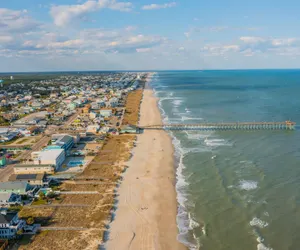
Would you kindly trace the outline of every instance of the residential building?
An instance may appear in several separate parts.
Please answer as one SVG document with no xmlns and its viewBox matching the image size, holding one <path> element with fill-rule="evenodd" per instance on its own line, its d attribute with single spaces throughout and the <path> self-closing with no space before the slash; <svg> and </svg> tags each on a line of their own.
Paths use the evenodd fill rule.
<svg viewBox="0 0 300 250">
<path fill-rule="evenodd" d="M 33 151 L 31 155 L 33 162 L 34 160 L 34 164 L 41 165 L 39 164 L 46 165 L 52 165 L 55 167 L 55 171 L 56 170 L 61 166 L 65 159 L 65 150 L 63 149 L 51 149 L 53 150 L 49 150 L 34 152 Z"/>
<path fill-rule="evenodd" d="M 46 181 L 45 174 L 43 173 L 39 173 L 41 174 L 14 174 L 9 177 L 9 181 L 15 182 L 19 182 L 26 181 L 28 182 L 30 186 L 43 186 L 48 184 Z"/>
<path fill-rule="evenodd" d="M 89 113 L 90 120 L 91 119 L 95 119 L 97 117 L 97 113 L 92 111 Z"/>
<path fill-rule="evenodd" d="M 27 181 L 13 182 L 10 181 L 6 182 L 0 182 L 0 193 L 14 193 L 22 195 L 25 195 L 30 188 L 30 187 Z"/>
<path fill-rule="evenodd" d="M 17 174 L 39 174 L 41 173 L 52 174 L 55 172 L 55 168 L 54 166 L 50 164 L 42 165 L 43 164 L 39 165 L 17 164 L 14 168 L 14 173 Z"/>
<path fill-rule="evenodd" d="M 64 134 L 54 134 L 56 135 L 52 135 L 52 144 L 58 146 L 59 146 L 66 151 L 70 149 L 74 144 L 74 138 L 72 136 Z"/>
<path fill-rule="evenodd" d="M 104 117 L 108 117 L 112 116 L 112 109 L 101 109 L 100 111 L 100 115 Z"/>
<path fill-rule="evenodd" d="M 97 133 L 99 131 L 100 127 L 98 124 L 94 124 L 96 125 L 89 125 L 86 130 L 88 132 L 93 133 Z"/>
<path fill-rule="evenodd" d="M 8 213 L 4 211 L 1 211 L 0 216 L 0 238 L 3 239 L 11 239 L 16 238 L 17 234 L 18 231 L 24 227 L 26 223 L 24 220 L 20 220 L 17 212 L 14 212 Z"/>
<path fill-rule="evenodd" d="M 1 167 L 5 166 L 7 162 L 6 157 L 7 156 L 4 155 L 0 156 L 0 167 Z"/>
<path fill-rule="evenodd" d="M 83 109 L 83 113 L 89 113 L 90 109 L 91 109 L 91 105 L 89 104 L 87 104 Z"/>
<path fill-rule="evenodd" d="M 120 134 L 126 134 L 124 133 L 135 134 L 140 133 L 140 131 L 136 126 L 128 125 L 126 126 L 122 126 L 120 130 Z"/>
<path fill-rule="evenodd" d="M 21 203 L 21 196 L 18 194 L 11 192 L 9 193 L 0 193 L 0 206 L 7 206 L 19 204 Z"/>
</svg>

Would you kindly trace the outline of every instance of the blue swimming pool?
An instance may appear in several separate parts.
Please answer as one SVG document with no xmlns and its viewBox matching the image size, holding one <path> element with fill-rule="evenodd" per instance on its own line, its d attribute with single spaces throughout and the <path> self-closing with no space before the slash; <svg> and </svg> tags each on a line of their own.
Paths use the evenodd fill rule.
<svg viewBox="0 0 300 250">
<path fill-rule="evenodd" d="M 76 167 L 82 165 L 84 166 L 86 162 L 84 160 L 80 160 L 78 161 L 71 161 L 68 163 L 68 167 Z"/>
</svg>

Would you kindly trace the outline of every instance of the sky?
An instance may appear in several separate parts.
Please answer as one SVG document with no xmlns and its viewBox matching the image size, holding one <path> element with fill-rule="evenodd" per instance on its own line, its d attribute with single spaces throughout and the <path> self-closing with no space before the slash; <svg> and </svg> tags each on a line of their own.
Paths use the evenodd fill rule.
<svg viewBox="0 0 300 250">
<path fill-rule="evenodd" d="M 250 1 L 236 0 L 119 0 L 0 0 L 0 72 L 53 71 L 106 70 L 192 70 L 215 69 L 300 68 L 300 1 L 292 0 L 254 0 Z"/>
</svg>

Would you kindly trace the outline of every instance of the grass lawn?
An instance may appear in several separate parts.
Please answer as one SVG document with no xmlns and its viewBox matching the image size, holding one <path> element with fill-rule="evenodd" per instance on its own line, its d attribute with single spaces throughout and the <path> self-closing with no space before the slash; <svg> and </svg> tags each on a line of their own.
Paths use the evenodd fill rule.
<svg viewBox="0 0 300 250">
<path fill-rule="evenodd" d="M 47 204 L 47 200 L 44 200 L 40 199 L 36 201 L 33 201 L 31 205 L 46 205 Z"/>
</svg>

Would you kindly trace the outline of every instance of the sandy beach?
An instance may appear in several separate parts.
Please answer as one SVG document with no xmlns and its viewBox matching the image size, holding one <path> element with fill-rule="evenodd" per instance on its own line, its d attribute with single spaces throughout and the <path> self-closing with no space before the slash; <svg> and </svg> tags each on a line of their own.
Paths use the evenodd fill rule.
<svg viewBox="0 0 300 250">
<path fill-rule="evenodd" d="M 178 231 L 176 223 L 177 206 L 175 186 L 175 173 L 173 155 L 173 146 L 170 138 L 166 132 L 162 131 L 151 131 L 147 130 L 137 138 L 136 146 L 133 151 L 133 156 L 128 163 L 129 168 L 124 175 L 124 180 L 118 189 L 119 199 L 118 208 L 116 212 L 115 220 L 111 223 L 109 239 L 106 245 L 108 250 L 119 250 L 128 249 L 137 250 L 150 249 L 177 250 L 186 249 L 182 244 L 177 241 L 177 237 Z M 161 116 L 157 104 L 157 100 L 153 95 L 153 91 L 146 85 L 144 92 L 140 114 L 140 125 L 161 124 Z"/>
</svg>

